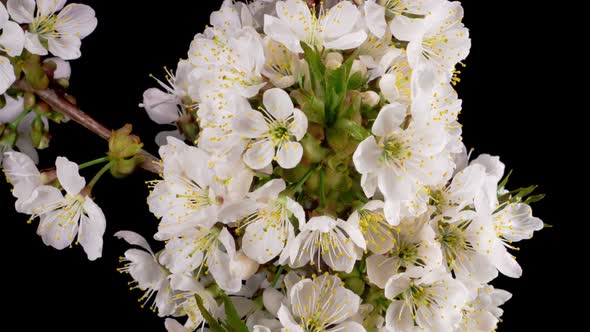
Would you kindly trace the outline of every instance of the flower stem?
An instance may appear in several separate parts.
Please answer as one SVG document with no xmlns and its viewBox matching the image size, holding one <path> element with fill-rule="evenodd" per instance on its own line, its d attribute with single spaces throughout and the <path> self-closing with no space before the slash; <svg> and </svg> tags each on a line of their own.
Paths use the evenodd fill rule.
<svg viewBox="0 0 590 332">
<path fill-rule="evenodd" d="M 85 163 L 80 165 L 79 168 L 80 169 L 84 169 L 95 165 L 104 163 L 110 161 L 110 158 L 108 157 L 103 157 Z"/>
<path fill-rule="evenodd" d="M 319 166 L 319 164 L 315 164 L 310 167 L 310 168 L 304 175 L 304 176 L 299 179 L 296 183 L 292 184 L 290 188 L 288 189 L 293 193 L 299 191 L 302 187 L 309 179 L 313 173 L 313 172 L 317 170 Z"/>
<path fill-rule="evenodd" d="M 324 208 L 325 206 L 326 199 L 325 188 L 325 181 L 324 170 L 322 167 L 319 172 L 319 180 L 320 200 L 320 207 Z"/>
<path fill-rule="evenodd" d="M 101 177 L 113 166 L 114 162 L 113 163 L 112 161 L 107 164 L 98 172 L 87 186 L 90 190 L 92 190 Z"/>
<path fill-rule="evenodd" d="M 40 90 L 36 90 L 29 85 L 26 81 L 21 80 L 14 83 L 15 87 L 23 91 L 33 92 L 41 99 L 51 106 L 52 109 L 66 116 L 95 134 L 100 137 L 106 140 L 110 138 L 112 131 L 82 111 L 65 99 L 59 96 L 55 91 L 50 89 Z M 138 155 L 142 156 L 145 161 L 139 166 L 142 168 L 153 173 L 159 174 L 161 168 L 157 162 L 158 158 L 145 151 L 141 151 Z"/>
<path fill-rule="evenodd" d="M 273 279 L 272 284 L 271 282 L 271 287 L 274 288 L 278 282 L 282 273 L 284 269 L 284 265 L 280 265 L 277 270 Z"/>
<path fill-rule="evenodd" d="M 14 130 L 17 130 L 18 125 L 19 125 L 24 118 L 30 111 L 31 110 L 25 110 L 13 121 L 9 124 L 9 127 Z"/>
</svg>

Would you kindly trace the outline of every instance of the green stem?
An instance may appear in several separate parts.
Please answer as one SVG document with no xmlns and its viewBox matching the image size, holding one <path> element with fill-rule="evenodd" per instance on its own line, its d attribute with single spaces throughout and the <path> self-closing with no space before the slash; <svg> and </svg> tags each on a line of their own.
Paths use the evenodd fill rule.
<svg viewBox="0 0 590 332">
<path fill-rule="evenodd" d="M 280 265 L 277 270 L 275 274 L 274 278 L 271 284 L 271 287 L 274 288 L 278 282 L 281 275 L 284 269 L 284 265 Z"/>
<path fill-rule="evenodd" d="M 19 124 L 30 111 L 31 110 L 25 110 L 12 122 L 9 125 L 10 128 L 14 130 L 17 130 Z"/>
<path fill-rule="evenodd" d="M 93 166 L 99 164 L 100 164 L 111 161 L 109 157 L 103 157 L 81 164 L 79 167 L 80 170 Z"/>
<path fill-rule="evenodd" d="M 111 161 L 106 165 L 98 172 L 87 186 L 90 189 L 92 189 L 103 175 L 112 167 L 114 163 Z"/>
<path fill-rule="evenodd" d="M 301 179 L 300 179 L 289 188 L 289 190 L 293 193 L 299 191 L 302 187 L 309 179 L 313 173 L 313 172 L 317 170 L 319 166 L 319 164 L 315 164 L 310 167 L 310 168 Z"/>
</svg>

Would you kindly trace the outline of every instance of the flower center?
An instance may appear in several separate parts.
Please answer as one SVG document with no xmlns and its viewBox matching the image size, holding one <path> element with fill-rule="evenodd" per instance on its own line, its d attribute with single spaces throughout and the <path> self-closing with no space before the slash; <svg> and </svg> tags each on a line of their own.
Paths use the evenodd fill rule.
<svg viewBox="0 0 590 332">
<path fill-rule="evenodd" d="M 268 132 L 268 136 L 272 142 L 276 145 L 278 145 L 284 142 L 289 141 L 290 135 L 288 125 L 282 121 L 278 120 L 280 121 L 275 121 L 271 127 Z"/>
<path fill-rule="evenodd" d="M 37 16 L 33 21 L 30 27 L 30 31 L 39 35 L 39 37 L 46 40 L 49 39 L 53 39 L 57 37 L 57 34 L 55 26 L 57 22 L 57 15 L 43 15 L 41 16 Z"/>
<path fill-rule="evenodd" d="M 472 245 L 467 239 L 465 233 L 468 227 L 472 224 L 472 220 L 449 224 L 443 222 L 439 223 L 439 231 L 440 233 L 437 240 L 441 245 L 444 257 L 451 268 L 454 266 L 456 261 L 461 258 L 466 251 L 473 251 L 474 249 Z"/>
<path fill-rule="evenodd" d="M 391 168 L 396 168 L 403 169 L 406 160 L 411 156 L 411 152 L 409 152 L 405 143 L 398 137 L 391 136 L 384 138 L 380 145 L 383 150 L 381 156 L 381 161 Z"/>
</svg>

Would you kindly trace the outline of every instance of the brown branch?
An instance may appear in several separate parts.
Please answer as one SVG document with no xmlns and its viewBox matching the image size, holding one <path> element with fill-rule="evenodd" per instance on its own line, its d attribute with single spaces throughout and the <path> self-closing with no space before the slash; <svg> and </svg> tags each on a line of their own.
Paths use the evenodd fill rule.
<svg viewBox="0 0 590 332">
<path fill-rule="evenodd" d="M 20 80 L 13 85 L 20 90 L 34 93 L 56 111 L 64 115 L 100 137 L 106 140 L 110 138 L 112 131 L 101 124 L 69 102 L 60 96 L 54 91 L 50 89 L 42 90 L 34 90 L 27 82 Z M 160 173 L 160 167 L 157 158 L 148 152 L 143 151 L 138 154 L 146 160 L 139 166 L 143 169 L 157 174 Z"/>
</svg>

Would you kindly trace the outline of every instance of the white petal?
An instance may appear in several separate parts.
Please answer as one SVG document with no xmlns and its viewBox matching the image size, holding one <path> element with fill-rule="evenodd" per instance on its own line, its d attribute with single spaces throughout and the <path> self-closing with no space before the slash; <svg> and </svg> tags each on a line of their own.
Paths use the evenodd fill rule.
<svg viewBox="0 0 590 332">
<path fill-rule="evenodd" d="M 176 320 L 175 319 L 167 318 L 166 317 L 165 323 L 165 327 L 167 332 L 187 332 L 188 330 Z"/>
<path fill-rule="evenodd" d="M 242 281 L 240 277 L 235 274 L 230 270 L 231 264 L 231 259 L 229 255 L 220 251 L 221 250 L 216 250 L 212 253 L 211 253 L 207 260 L 207 264 L 209 271 L 214 278 L 218 285 L 224 290 L 228 292 L 238 292 L 242 285 Z"/>
<path fill-rule="evenodd" d="M 366 332 L 366 330 L 362 325 L 357 322 L 353 321 L 346 321 L 346 322 L 339 324 L 335 326 L 331 329 L 329 330 L 330 332 L 334 331 L 343 332 Z"/>
<path fill-rule="evenodd" d="M 388 331 L 413 331 L 415 326 L 414 325 L 414 320 L 412 317 L 412 311 L 405 307 L 405 302 L 401 300 L 394 300 L 389 306 L 386 313 L 386 327 Z M 436 331 L 439 332 L 444 332 L 442 331 Z"/>
<path fill-rule="evenodd" d="M 298 165 L 302 158 L 303 154 L 303 150 L 302 145 L 298 142 L 288 142 L 280 146 L 278 150 L 276 155 L 277 157 L 277 161 L 280 166 L 285 169 L 290 169 L 294 168 Z"/>
<path fill-rule="evenodd" d="M 358 227 L 348 222 L 344 221 L 340 219 L 336 219 L 336 224 L 345 231 L 351 240 L 360 248 L 364 250 L 366 249 L 366 242 L 364 237 L 362 233 Z"/>
<path fill-rule="evenodd" d="M 499 157 L 486 154 L 482 154 L 470 163 L 474 164 L 478 164 L 484 166 L 487 174 L 491 176 L 499 182 L 503 175 L 505 171 L 505 165 L 501 162 Z"/>
<path fill-rule="evenodd" d="M 395 226 L 399 225 L 400 221 L 400 211 L 401 213 L 400 201 L 392 198 L 385 200 L 384 210 L 384 214 L 386 219 L 391 225 Z"/>
<path fill-rule="evenodd" d="M 70 35 L 64 36 L 58 39 L 49 39 L 48 42 L 49 50 L 52 54 L 61 58 L 64 60 L 72 60 L 80 58 L 81 54 L 80 48 L 81 46 L 81 39 L 75 36 Z"/>
<path fill-rule="evenodd" d="M 383 37 L 386 33 L 387 25 L 385 15 L 385 8 L 373 1 L 365 1 L 364 7 L 365 19 L 365 23 L 372 34 L 379 38 Z"/>
<path fill-rule="evenodd" d="M 396 15 L 393 19 L 390 24 L 390 28 L 393 35 L 396 39 L 404 41 L 414 41 L 421 40 L 425 30 L 425 25 L 424 27 L 425 20 L 417 18 L 409 18 L 403 15 Z"/>
<path fill-rule="evenodd" d="M 0 29 L 2 29 L 9 19 L 9 14 L 4 4 L 5 3 L 0 3 Z"/>
<path fill-rule="evenodd" d="M 246 151 L 243 158 L 245 163 L 251 168 L 256 170 L 261 169 L 267 166 L 272 163 L 273 158 L 275 155 L 275 150 L 274 145 L 271 141 L 265 140 L 256 143 Z"/>
<path fill-rule="evenodd" d="M 410 287 L 411 280 L 409 276 L 405 273 L 400 273 L 402 274 L 397 274 L 390 278 L 387 282 L 385 286 L 385 296 L 389 299 L 393 299 L 401 293 Z"/>
<path fill-rule="evenodd" d="M 232 126 L 235 132 L 240 135 L 249 138 L 259 138 L 268 130 L 268 126 L 265 120 L 263 115 L 259 112 L 254 110 L 250 110 L 246 112 L 241 112 L 235 115 L 232 122 Z"/>
<path fill-rule="evenodd" d="M 21 213 L 32 214 L 42 211 L 48 206 L 53 206 L 56 204 L 60 204 L 64 199 L 64 197 L 59 189 L 51 186 L 41 186 L 35 189 L 28 199 L 21 201 L 17 201 L 16 210 Z"/>
<path fill-rule="evenodd" d="M 156 88 L 150 88 L 144 92 L 143 97 L 143 104 L 142 104 L 151 120 L 158 124 L 171 124 L 179 120 L 179 106 L 176 96 L 166 93 Z"/>
<path fill-rule="evenodd" d="M 359 31 L 348 34 L 342 36 L 337 39 L 324 43 L 324 46 L 329 49 L 346 50 L 355 48 L 361 45 L 367 38 L 367 33 L 364 31 Z"/>
<path fill-rule="evenodd" d="M 7 8 L 11 18 L 18 23 L 32 23 L 34 19 L 34 13 L 36 4 L 34 0 L 8 0 L 7 4 Z"/>
<path fill-rule="evenodd" d="M 329 39 L 338 38 L 346 34 L 349 34 L 354 27 L 360 15 L 358 8 L 350 2 L 341 2 L 329 9 L 327 15 L 323 18 L 321 23 L 324 28 L 322 32 L 324 38 Z"/>
<path fill-rule="evenodd" d="M 102 256 L 103 240 L 103 236 L 106 229 L 106 219 L 103 212 L 99 206 L 95 204 L 93 200 L 88 197 L 86 197 L 84 204 L 84 210 L 88 216 L 82 215 L 78 237 L 79 242 L 88 256 L 88 259 L 92 261 Z"/>
<path fill-rule="evenodd" d="M 264 33 L 274 40 L 284 45 L 286 48 L 295 53 L 303 53 L 303 50 L 300 44 L 300 40 L 296 35 L 291 29 L 289 25 L 273 16 L 265 15 L 264 18 Z"/>
<path fill-rule="evenodd" d="M 251 224 L 247 227 L 242 240 L 242 249 L 246 255 L 260 264 L 265 264 L 280 254 L 284 247 L 286 242 L 286 237 L 282 229 L 271 225 L 270 226 L 264 221 L 262 220 Z"/>
<path fill-rule="evenodd" d="M 263 103 L 267 112 L 268 111 L 275 119 L 283 120 L 288 118 L 293 112 L 294 108 L 293 103 L 289 95 L 283 90 L 278 88 L 274 88 L 266 91 L 263 96 Z"/>
<path fill-rule="evenodd" d="M 17 119 L 20 114 L 24 111 L 24 98 L 20 97 L 14 98 L 5 94 L 6 104 L 4 108 L 0 109 L 0 124 L 4 124 L 9 123 Z"/>
<path fill-rule="evenodd" d="M 25 31 L 25 48 L 30 52 L 34 54 L 41 55 L 47 55 L 48 53 L 47 49 L 42 45 L 37 34 L 34 34 L 27 31 L 26 33 Z"/>
<path fill-rule="evenodd" d="M 69 79 L 71 76 L 71 66 L 69 62 L 57 57 L 51 57 L 46 59 L 42 62 L 46 63 L 48 62 L 52 62 L 57 65 L 56 66 L 56 70 L 55 70 L 53 75 L 54 79 Z"/>
<path fill-rule="evenodd" d="M 58 11 L 63 8 L 67 0 L 37 0 L 37 8 L 39 12 L 43 15 L 49 15 L 54 13 Z"/>
<path fill-rule="evenodd" d="M 25 38 L 25 34 L 21 27 L 15 22 L 9 21 L 4 25 L 0 39 L 0 46 L 5 50 L 7 54 L 14 57 L 21 55 L 24 48 Z"/>
<path fill-rule="evenodd" d="M 264 306 L 272 315 L 277 316 L 278 310 L 280 309 L 281 305 L 285 299 L 285 297 L 282 293 L 277 290 L 273 288 L 266 288 L 263 292 L 263 302 Z"/>
<path fill-rule="evenodd" d="M 30 197 L 36 188 L 37 189 L 41 184 L 41 175 L 34 163 L 28 156 L 22 153 L 14 152 L 9 152 L 4 155 L 2 163 L 6 175 L 13 187 L 12 194 L 20 201 L 16 204 L 19 205 Z"/>
<path fill-rule="evenodd" d="M 67 158 L 63 157 L 58 157 L 56 160 L 57 177 L 60 183 L 69 195 L 75 196 L 79 194 L 85 186 L 86 182 L 84 178 L 79 174 L 79 167 L 76 163 L 70 162 Z"/>
<path fill-rule="evenodd" d="M 366 173 L 361 175 L 361 186 L 363 190 L 363 191 L 368 198 L 370 198 L 374 196 L 378 185 L 378 179 L 376 175 L 374 174 L 370 174 Z"/>
<path fill-rule="evenodd" d="M 37 234 L 40 235 L 45 245 L 53 247 L 58 250 L 62 250 L 71 245 L 78 231 L 78 220 L 73 219 L 67 214 L 70 213 L 60 209 L 58 210 L 52 211 L 41 216 L 39 225 L 37 230 Z"/>
<path fill-rule="evenodd" d="M 8 58 L 0 56 L 0 94 L 4 94 L 9 87 L 15 82 L 16 78 L 13 67 Z"/>
<path fill-rule="evenodd" d="M 130 231 L 120 231 L 114 234 L 116 238 L 124 240 L 130 244 L 133 245 L 141 247 L 146 250 L 153 255 L 154 255 L 153 251 L 152 251 L 151 247 L 145 238 L 137 233 Z"/>
<path fill-rule="evenodd" d="M 81 4 L 69 4 L 59 13 L 55 27 L 57 31 L 63 34 L 72 35 L 77 37 L 83 39 L 92 33 L 95 29 L 97 25 L 97 20 L 95 16 L 95 11 L 89 6 Z"/>
<path fill-rule="evenodd" d="M 384 74 L 379 81 L 379 85 L 381 92 L 386 99 L 389 103 L 395 102 L 399 99 L 400 95 L 399 89 L 398 89 L 396 84 L 398 80 L 394 74 Z"/>
<path fill-rule="evenodd" d="M 247 195 L 249 198 L 262 201 L 269 200 L 275 200 L 279 195 L 282 192 L 286 189 L 286 183 L 281 179 L 274 179 L 269 181 L 259 188 L 253 192 Z"/>
<path fill-rule="evenodd" d="M 226 228 L 223 228 L 220 233 L 218 239 L 225 249 L 226 252 L 230 258 L 233 258 L 236 254 L 235 244 L 234 240 L 232 236 Z"/>
<path fill-rule="evenodd" d="M 276 14 L 279 19 L 292 29 L 300 40 L 306 40 L 309 35 L 314 32 L 309 29 L 313 29 L 312 24 L 313 21 L 312 14 L 306 2 L 299 0 L 288 0 L 286 1 L 279 1 L 276 5 Z"/>
<path fill-rule="evenodd" d="M 507 240 L 515 242 L 532 238 L 534 232 L 543 229 L 544 225 L 541 219 L 532 216 L 532 208 L 528 205 L 523 203 L 515 203 L 508 206 L 494 215 L 494 224 L 502 227 L 497 228 L 502 231 L 502 236 Z"/>
<path fill-rule="evenodd" d="M 398 262 L 397 257 L 389 257 L 382 255 L 372 255 L 366 259 L 367 274 L 369 281 L 381 288 L 385 288 L 387 282 L 393 275 L 397 274 Z"/>
<path fill-rule="evenodd" d="M 293 114 L 293 121 L 290 126 L 290 134 L 294 136 L 298 142 L 302 139 L 307 132 L 308 126 L 308 120 L 305 114 L 299 109 L 295 108 Z"/>
<path fill-rule="evenodd" d="M 402 104 L 396 103 L 392 103 L 394 104 L 389 104 L 383 107 L 379 113 L 372 128 L 372 131 L 376 136 L 385 137 L 389 136 L 393 133 L 400 130 L 401 124 L 405 121 L 407 114 L 407 108 Z"/>
<path fill-rule="evenodd" d="M 362 142 L 358 146 L 353 156 L 354 165 L 359 173 L 364 174 L 374 172 L 380 167 L 379 160 L 382 153 L 382 149 L 378 145 L 374 137 L 370 136 Z"/>
<path fill-rule="evenodd" d="M 298 203 L 289 197 L 287 197 L 287 208 L 296 218 L 300 227 L 303 226 L 306 222 L 305 218 L 306 220 L 305 212 L 302 206 Z"/>
</svg>

